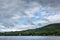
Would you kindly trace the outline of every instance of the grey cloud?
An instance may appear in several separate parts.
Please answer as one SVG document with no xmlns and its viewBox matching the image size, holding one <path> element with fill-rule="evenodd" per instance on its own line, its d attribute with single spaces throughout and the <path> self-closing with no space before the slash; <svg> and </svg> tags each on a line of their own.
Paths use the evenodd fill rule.
<svg viewBox="0 0 60 40">
<path fill-rule="evenodd" d="M 35 2 L 39 3 L 44 6 L 49 6 L 53 7 L 60 6 L 60 0 L 23 0 L 26 1 L 28 3 Z"/>
<path fill-rule="evenodd" d="M 15 20 L 11 19 L 13 16 L 18 15 L 23 16 L 28 14 L 24 13 L 24 11 L 33 7 L 35 7 L 31 4 L 33 3 L 28 3 L 24 1 L 20 0 L 0 0 L 0 22 L 2 22 L 4 26 L 9 27 L 13 26 L 14 27 L 15 26 L 14 23 Z"/>
<path fill-rule="evenodd" d="M 58 10 L 59 9 L 59 12 L 60 10 L 59 7 L 60 7 L 60 0 L 0 0 L 0 22 L 2 22 L 5 27 L 14 27 L 15 26 L 15 23 L 14 22 L 17 22 L 18 20 L 17 21 L 12 19 L 12 17 L 14 17 L 15 15 L 19 15 L 20 17 L 27 16 L 29 14 L 25 13 L 25 11 L 33 8 L 37 6 L 40 7 L 41 5 L 42 7 L 46 7 L 46 9 L 48 9 L 49 11 L 53 9 L 53 10 Z M 34 25 L 33 22 L 31 20 L 28 20 L 29 24 L 31 24 Z M 35 4 L 36 2 L 37 4 Z M 50 7 L 50 8 L 49 8 Z M 58 7 L 58 8 L 57 7 Z M 59 13 L 60 13 L 60 12 Z M 29 18 L 28 18 L 29 19 Z M 40 25 L 40 24 L 39 25 Z"/>
<path fill-rule="evenodd" d="M 44 7 L 48 10 L 52 12 L 53 11 L 58 13 L 59 10 L 60 12 L 60 0 L 23 0 L 26 1 L 28 3 L 36 2 L 40 4 L 38 5 L 42 5 L 42 7 Z"/>
<path fill-rule="evenodd" d="M 59 6 L 60 2 L 60 0 L 39 0 L 38 2 L 42 4 L 40 5 L 47 6 L 54 7 Z"/>
</svg>

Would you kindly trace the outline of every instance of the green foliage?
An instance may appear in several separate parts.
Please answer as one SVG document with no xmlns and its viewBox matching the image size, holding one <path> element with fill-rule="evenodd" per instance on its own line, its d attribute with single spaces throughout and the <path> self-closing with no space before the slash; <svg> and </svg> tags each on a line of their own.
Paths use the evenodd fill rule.
<svg viewBox="0 0 60 40">
<path fill-rule="evenodd" d="M 33 29 L 22 31 L 9 32 L 0 33 L 0 36 L 20 36 L 18 35 L 25 36 L 60 36 L 60 23 L 54 23 L 56 24 L 51 24 L 43 27 L 41 28 Z"/>
</svg>

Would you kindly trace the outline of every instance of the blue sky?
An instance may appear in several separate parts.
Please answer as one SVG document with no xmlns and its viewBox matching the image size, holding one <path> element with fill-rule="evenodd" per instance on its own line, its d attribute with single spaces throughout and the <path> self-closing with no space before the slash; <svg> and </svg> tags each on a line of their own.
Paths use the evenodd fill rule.
<svg viewBox="0 0 60 40">
<path fill-rule="evenodd" d="M 0 32 L 11 31 L 18 31 L 30 29 L 38 28 L 43 26 L 46 25 L 53 23 L 60 23 L 60 0 L 32 0 L 34 1 L 30 0 L 0 0 Z M 52 3 L 51 4 L 51 2 L 52 2 Z"/>
</svg>

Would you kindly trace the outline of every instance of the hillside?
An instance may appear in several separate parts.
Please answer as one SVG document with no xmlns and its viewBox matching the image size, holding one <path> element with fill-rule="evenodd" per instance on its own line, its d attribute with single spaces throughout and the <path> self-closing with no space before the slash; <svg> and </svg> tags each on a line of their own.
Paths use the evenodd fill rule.
<svg viewBox="0 0 60 40">
<path fill-rule="evenodd" d="M 9 32 L 0 33 L 0 36 L 19 36 L 17 35 L 26 36 L 60 36 L 60 23 L 57 23 L 53 24 L 47 25 L 41 28 L 33 29 L 22 31 Z"/>
</svg>

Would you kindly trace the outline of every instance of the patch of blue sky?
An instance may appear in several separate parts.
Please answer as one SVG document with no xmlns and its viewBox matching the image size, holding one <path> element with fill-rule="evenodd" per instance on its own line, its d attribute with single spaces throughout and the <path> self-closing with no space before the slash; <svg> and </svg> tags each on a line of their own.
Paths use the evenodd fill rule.
<svg viewBox="0 0 60 40">
<path fill-rule="evenodd" d="M 53 15 L 52 12 L 50 12 L 44 8 L 41 8 L 38 12 L 41 14 L 45 14 L 45 16 L 48 16 Z"/>
<path fill-rule="evenodd" d="M 47 17 L 50 16 L 55 14 L 52 12 L 50 12 L 46 10 L 44 10 L 40 11 L 41 14 L 45 14 L 43 15 Z"/>
<path fill-rule="evenodd" d="M 41 13 L 39 12 L 37 12 L 33 15 L 36 16 L 41 16 Z"/>
<path fill-rule="evenodd" d="M 42 14 L 45 14 L 43 15 L 48 16 L 52 13 L 50 13 L 46 10 L 43 8 L 42 8 L 33 15 L 36 16 L 42 17 Z"/>
<path fill-rule="evenodd" d="M 46 15 L 47 17 L 50 16 L 55 15 L 55 13 L 46 11 Z"/>
<path fill-rule="evenodd" d="M 38 12 L 34 13 L 34 15 L 36 17 L 32 17 L 31 20 L 33 21 L 37 21 L 43 19 L 42 13 L 41 12 Z"/>
<path fill-rule="evenodd" d="M 39 21 L 41 19 L 39 18 L 32 17 L 31 20 L 31 21 L 35 22 L 33 21 Z"/>
<path fill-rule="evenodd" d="M 34 15 L 36 17 L 32 17 L 31 20 L 33 21 L 37 21 L 41 19 L 42 19 L 41 13 L 38 12 L 34 13 Z"/>
<path fill-rule="evenodd" d="M 18 24 L 20 25 L 24 25 L 28 24 L 28 18 L 27 18 L 21 17 L 23 18 L 18 19 Z"/>
<path fill-rule="evenodd" d="M 49 16 L 57 14 L 55 12 L 51 12 L 43 8 L 39 11 L 39 12 L 45 14 L 45 16 Z M 45 13 L 43 13 L 43 12 L 44 12 Z"/>
</svg>

